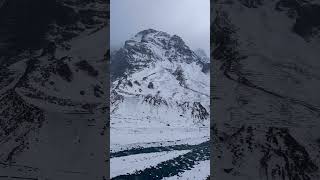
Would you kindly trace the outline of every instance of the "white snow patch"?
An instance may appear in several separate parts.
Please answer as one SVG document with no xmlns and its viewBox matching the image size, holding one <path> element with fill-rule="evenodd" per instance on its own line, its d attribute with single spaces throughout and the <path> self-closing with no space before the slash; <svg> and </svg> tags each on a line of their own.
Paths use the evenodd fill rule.
<svg viewBox="0 0 320 180">
<path fill-rule="evenodd" d="M 196 165 L 190 170 L 184 172 L 175 176 L 170 177 L 166 178 L 163 178 L 163 180 L 205 180 L 210 174 L 210 160 L 205 160 L 207 161 L 202 161 L 198 164 Z"/>
</svg>

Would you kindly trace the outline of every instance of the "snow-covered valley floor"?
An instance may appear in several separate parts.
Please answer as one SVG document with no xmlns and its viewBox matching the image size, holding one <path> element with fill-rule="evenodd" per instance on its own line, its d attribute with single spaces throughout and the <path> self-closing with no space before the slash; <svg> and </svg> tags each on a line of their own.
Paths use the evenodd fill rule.
<svg viewBox="0 0 320 180">
<path fill-rule="evenodd" d="M 110 146 L 110 167 L 111 179 L 128 179 L 132 178 L 143 179 L 163 179 L 167 178 L 174 179 L 206 179 L 209 175 L 209 160 L 210 156 L 209 145 L 209 129 L 207 125 L 197 126 L 191 126 L 186 123 L 173 124 L 169 125 L 162 121 L 152 120 L 148 121 L 140 119 L 129 118 L 125 119 L 111 116 Z M 186 175 L 195 171 L 200 175 L 190 176 Z"/>
</svg>

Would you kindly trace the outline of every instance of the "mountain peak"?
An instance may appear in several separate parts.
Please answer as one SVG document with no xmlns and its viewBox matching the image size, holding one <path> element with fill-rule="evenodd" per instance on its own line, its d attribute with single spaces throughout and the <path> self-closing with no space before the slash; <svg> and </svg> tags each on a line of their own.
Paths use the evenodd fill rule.
<svg viewBox="0 0 320 180">
<path fill-rule="evenodd" d="M 177 35 L 171 35 L 165 32 L 152 29 L 147 29 L 137 33 L 134 37 L 126 41 L 124 47 L 111 57 L 113 63 L 113 67 L 116 67 L 119 72 L 122 68 L 121 74 L 126 71 L 130 70 L 131 73 L 139 69 L 144 68 L 159 61 L 167 61 L 171 63 L 185 63 L 189 64 L 193 62 L 199 63 L 203 63 L 200 58 L 196 53 L 191 50 L 185 43 L 182 38 Z"/>
<path fill-rule="evenodd" d="M 150 47 L 149 45 L 154 45 L 158 48 L 166 50 L 173 50 L 173 48 L 176 52 L 184 54 L 187 53 L 186 55 L 191 56 L 193 54 L 189 47 L 188 47 L 180 36 L 176 35 L 171 35 L 165 32 L 156 30 L 154 29 L 147 29 L 137 33 L 135 36 L 125 42 L 125 47 L 128 49 L 133 49 L 131 48 L 137 49 L 137 47 L 142 47 L 146 45 L 146 44 L 150 44 L 146 47 L 149 49 Z"/>
<path fill-rule="evenodd" d="M 139 35 L 144 35 L 154 33 L 160 32 L 154 29 L 148 28 L 150 29 L 143 30 L 139 32 L 138 32 L 136 36 Z"/>
<path fill-rule="evenodd" d="M 161 31 L 160 31 L 153 29 L 145 29 L 147 30 L 143 30 L 137 33 L 135 36 L 128 40 L 128 42 L 133 42 L 131 41 L 140 42 L 151 42 L 156 40 L 160 40 L 163 41 L 169 39 L 171 37 L 168 33 Z"/>
</svg>

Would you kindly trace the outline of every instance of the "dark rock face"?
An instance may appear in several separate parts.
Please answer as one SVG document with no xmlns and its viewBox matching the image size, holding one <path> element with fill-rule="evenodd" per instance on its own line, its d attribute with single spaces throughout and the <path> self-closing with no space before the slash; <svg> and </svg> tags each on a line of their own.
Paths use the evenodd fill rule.
<svg viewBox="0 0 320 180">
<path fill-rule="evenodd" d="M 163 105 L 168 106 L 168 104 L 166 100 L 159 96 L 146 95 L 148 96 L 144 97 L 144 102 L 145 102 L 154 106 L 159 106 Z"/>
<path fill-rule="evenodd" d="M 173 35 L 170 39 L 168 43 L 168 49 L 174 48 L 172 49 L 177 49 L 177 52 L 181 54 L 185 55 L 189 57 L 192 57 L 194 54 L 180 37 L 176 35 Z M 187 61 L 193 61 L 188 59 L 187 59 Z"/>
<path fill-rule="evenodd" d="M 206 109 L 202 106 L 200 102 L 194 102 L 193 105 L 191 115 L 192 113 L 192 116 L 198 119 L 203 120 L 207 119 L 209 116 L 209 114 Z"/>
<path fill-rule="evenodd" d="M 83 60 L 75 64 L 80 68 L 78 69 L 80 69 L 87 72 L 88 74 L 89 75 L 95 77 L 98 75 L 98 71 L 94 69 L 94 67 L 89 64 L 86 60 Z"/>
<path fill-rule="evenodd" d="M 81 96 L 82 95 L 85 95 L 85 91 L 81 90 L 83 91 L 80 91 Z"/>
<path fill-rule="evenodd" d="M 64 79 L 69 82 L 71 82 L 73 77 L 73 74 L 69 66 L 69 65 L 62 61 L 58 61 L 56 69 L 56 72 Z"/>
<path fill-rule="evenodd" d="M 211 72 L 210 71 L 210 63 L 204 63 L 203 65 L 202 72 L 207 73 Z"/>
<path fill-rule="evenodd" d="M 151 81 L 148 85 L 149 90 L 150 89 L 154 89 L 154 86 L 152 82 Z"/>
<path fill-rule="evenodd" d="M 110 65 L 111 79 L 114 80 L 119 77 L 123 76 L 125 72 L 129 67 L 130 69 L 130 65 L 128 61 L 126 61 L 126 57 L 125 52 L 124 53 L 122 49 L 118 51 L 117 51 L 115 55 L 113 56 L 111 56 L 111 63 Z"/>
<path fill-rule="evenodd" d="M 138 33 L 136 34 L 139 35 L 144 36 L 149 34 L 152 33 L 156 33 L 157 31 L 153 29 L 147 29 L 142 31 L 141 31 Z"/>
<path fill-rule="evenodd" d="M 204 107 L 202 106 L 201 102 L 194 102 L 192 103 L 188 102 L 185 102 L 181 103 L 177 103 L 178 107 L 182 110 L 183 114 L 186 114 L 188 110 L 192 110 L 189 112 L 191 113 L 191 117 L 193 117 L 195 123 L 202 122 L 207 119 L 208 119 L 210 115 L 208 110 Z M 181 114 L 180 116 L 182 116 Z"/>
<path fill-rule="evenodd" d="M 94 89 L 94 95 L 97 97 L 101 97 L 105 94 L 104 93 L 102 89 L 99 85 L 97 85 L 93 87 Z"/>
<path fill-rule="evenodd" d="M 183 70 L 181 66 L 177 66 L 179 67 L 174 71 L 176 72 L 173 72 L 173 75 L 175 75 L 177 80 L 179 81 L 179 85 L 182 86 L 186 86 L 185 83 L 185 78 L 183 72 Z"/>
<path fill-rule="evenodd" d="M 139 86 L 141 86 L 141 85 L 138 81 L 134 81 L 135 84 Z"/>
<path fill-rule="evenodd" d="M 308 40 L 319 33 L 318 29 L 320 26 L 320 21 L 318 17 L 320 16 L 320 5 L 318 4 L 309 3 L 308 1 L 298 0 L 300 1 L 280 0 L 276 5 L 276 10 L 283 12 L 284 11 L 290 18 L 295 19 L 295 23 L 292 28 L 293 32 L 297 33 L 300 36 Z"/>
</svg>

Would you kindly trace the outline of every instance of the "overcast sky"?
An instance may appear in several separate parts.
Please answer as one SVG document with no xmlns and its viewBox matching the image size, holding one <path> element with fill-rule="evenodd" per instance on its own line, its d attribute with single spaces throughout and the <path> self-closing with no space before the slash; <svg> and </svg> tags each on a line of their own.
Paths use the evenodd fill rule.
<svg viewBox="0 0 320 180">
<path fill-rule="evenodd" d="M 151 28 L 157 30 L 164 31 L 172 35 L 176 34 L 182 38 L 186 43 L 189 46 L 193 49 L 201 48 L 206 51 L 206 52 L 209 57 L 210 43 L 210 0 L 111 0 L 111 35 L 110 39 L 112 48 L 118 48 L 127 40 L 140 31 Z"/>
</svg>

